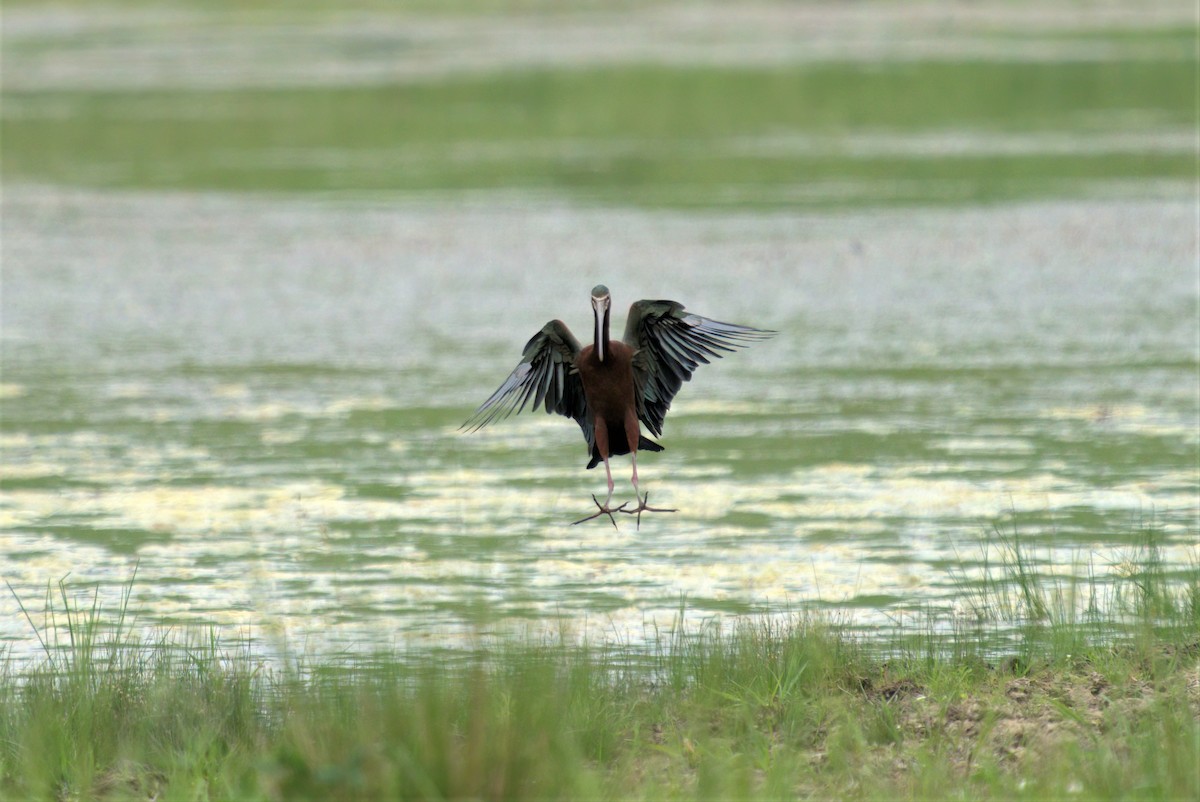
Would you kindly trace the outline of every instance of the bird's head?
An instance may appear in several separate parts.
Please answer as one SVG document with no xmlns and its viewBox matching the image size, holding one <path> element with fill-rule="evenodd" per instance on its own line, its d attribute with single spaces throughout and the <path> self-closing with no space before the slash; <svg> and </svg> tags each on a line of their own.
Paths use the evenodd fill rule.
<svg viewBox="0 0 1200 802">
<path fill-rule="evenodd" d="M 598 315 L 609 308 L 611 301 L 610 293 L 607 287 L 601 284 L 594 287 L 591 292 L 591 302 Z"/>
</svg>

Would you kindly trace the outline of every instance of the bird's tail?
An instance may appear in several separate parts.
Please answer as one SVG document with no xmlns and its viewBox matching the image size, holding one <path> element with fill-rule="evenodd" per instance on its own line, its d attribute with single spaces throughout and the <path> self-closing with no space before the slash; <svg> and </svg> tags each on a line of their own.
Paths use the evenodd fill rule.
<svg viewBox="0 0 1200 802">
<path fill-rule="evenodd" d="M 644 450 L 654 452 L 660 452 L 665 450 L 665 447 L 657 443 L 650 440 L 644 436 L 639 436 L 638 450 Z"/>
</svg>

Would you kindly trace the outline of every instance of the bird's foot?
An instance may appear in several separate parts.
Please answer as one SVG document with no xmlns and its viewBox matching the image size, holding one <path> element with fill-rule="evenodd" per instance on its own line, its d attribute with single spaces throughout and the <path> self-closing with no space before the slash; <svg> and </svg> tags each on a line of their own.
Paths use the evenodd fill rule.
<svg viewBox="0 0 1200 802">
<path fill-rule="evenodd" d="M 677 509 L 661 508 L 656 508 L 648 506 L 648 490 L 644 497 L 638 495 L 638 502 L 639 506 L 633 510 L 623 510 L 624 504 L 618 510 L 627 514 L 637 514 L 637 527 L 640 531 L 640 516 L 643 511 L 658 512 L 677 512 Z"/>
<path fill-rule="evenodd" d="M 623 508 L 630 502 L 624 502 L 616 508 L 611 508 L 606 504 L 601 504 L 598 500 L 595 495 L 591 495 L 598 508 L 598 512 L 586 517 L 572 522 L 572 526 L 583 522 L 594 519 L 602 515 L 607 515 L 615 528 L 617 528 L 613 514 L 615 512 L 630 512 Z"/>
</svg>

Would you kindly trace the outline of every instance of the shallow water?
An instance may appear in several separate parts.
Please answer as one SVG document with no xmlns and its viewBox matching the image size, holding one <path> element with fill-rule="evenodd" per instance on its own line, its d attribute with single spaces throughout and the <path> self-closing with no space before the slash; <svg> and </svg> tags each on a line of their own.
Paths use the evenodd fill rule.
<svg viewBox="0 0 1200 802">
<path fill-rule="evenodd" d="M 1169 567 L 1195 560 L 1197 532 L 1197 248 L 1193 199 L 1048 203 L 957 210 L 742 215 L 600 210 L 498 197 L 444 204 L 184 194 L 95 193 L 10 185 L 4 189 L 0 490 L 1 573 L 37 618 L 47 586 L 66 576 L 78 592 L 96 585 L 110 609 L 137 564 L 132 600 L 143 624 L 205 623 L 225 632 L 323 649 L 452 641 L 462 633 L 557 626 L 633 641 L 686 604 L 691 616 L 835 605 L 853 624 L 881 628 L 913 611 L 954 611 L 968 583 L 983 573 L 984 540 L 1016 531 L 1043 573 L 1100 579 L 1124 571 L 1146 526 L 1160 530 Z M 468 436 L 457 428 L 515 365 L 526 338 L 555 316 L 586 336 L 590 325 L 587 291 L 601 281 L 613 289 L 618 331 L 628 302 L 644 297 L 673 297 L 703 315 L 778 330 L 779 336 L 699 371 L 667 416 L 663 451 L 638 464 L 652 501 L 681 512 L 571 527 L 603 488 L 603 472 L 584 470 L 586 448 L 570 420 L 525 414 Z M 15 600 L 0 597 L 0 639 L 16 654 L 37 646 Z M 617 499 L 630 497 L 627 459 L 616 460 Z"/>
</svg>

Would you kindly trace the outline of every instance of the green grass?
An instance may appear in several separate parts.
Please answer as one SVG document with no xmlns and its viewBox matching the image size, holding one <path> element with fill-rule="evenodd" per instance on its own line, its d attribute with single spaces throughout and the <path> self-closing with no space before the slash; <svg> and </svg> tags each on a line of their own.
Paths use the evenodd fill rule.
<svg viewBox="0 0 1200 802">
<path fill-rule="evenodd" d="M 247 191 L 436 192 L 513 189 L 608 203 L 684 207 L 761 206 L 861 203 L 946 203 L 1079 194 L 1098 183 L 1156 179 L 1180 182 L 1194 178 L 1195 154 L 1179 150 L 1113 145 L 1070 153 L 1004 148 L 1008 137 L 1150 135 L 1195 127 L 1195 80 L 1187 58 L 1102 62 L 987 62 L 817 63 L 764 69 L 627 65 L 602 68 L 512 71 L 393 85 L 275 89 L 5 92 L 1 129 L 4 179 L 94 186 Z M 963 153 L 911 152 L 896 137 L 964 135 L 982 144 Z M 875 144 L 857 150 L 849 137 L 864 135 Z"/>
<path fill-rule="evenodd" d="M 261 660 L 246 645 L 139 638 L 126 602 L 113 616 L 77 600 L 65 585 L 49 608 L 56 617 L 35 629 L 46 644 L 43 664 L 19 673 L 11 664 L 0 677 L 0 797 L 18 799 L 479 799 L 977 798 L 1194 799 L 1200 791 L 1200 566 L 1165 566 L 1149 528 L 1115 582 L 1074 581 L 1074 590 L 1039 577 L 1018 539 L 1006 537 L 993 544 L 1000 558 L 984 583 L 963 593 L 973 625 L 899 633 L 886 643 L 859 641 L 835 621 L 813 615 L 744 619 L 730 627 L 663 631 L 644 646 L 483 639 L 462 652 Z M 1078 611 L 1075 600 L 1090 593 L 1108 604 L 1103 616 Z"/>
</svg>

